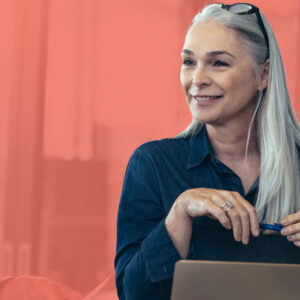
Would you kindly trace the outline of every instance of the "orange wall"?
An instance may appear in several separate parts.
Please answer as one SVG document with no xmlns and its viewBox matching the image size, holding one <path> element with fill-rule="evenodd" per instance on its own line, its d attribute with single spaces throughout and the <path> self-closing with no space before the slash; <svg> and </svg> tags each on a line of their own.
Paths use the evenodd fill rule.
<svg viewBox="0 0 300 300">
<path fill-rule="evenodd" d="M 138 145 L 148 140 L 172 136 L 185 128 L 190 119 L 179 80 L 180 54 L 185 32 L 192 17 L 205 1 L 187 0 L 153 0 L 149 1 L 131 0 L 42 0 L 0 0 L 0 36 L 2 40 L 0 51 L 0 140 L 0 276 L 30 274 L 49 277 L 62 282 L 83 293 L 87 293 L 103 281 L 107 280 L 101 291 L 103 299 L 115 299 L 113 261 L 115 253 L 117 210 L 125 168 L 130 155 Z M 299 29 L 300 3 L 296 0 L 258 0 L 253 2 L 263 10 L 273 27 L 283 54 L 293 106 L 298 113 L 300 109 L 300 88 L 297 82 L 299 75 Z"/>
</svg>

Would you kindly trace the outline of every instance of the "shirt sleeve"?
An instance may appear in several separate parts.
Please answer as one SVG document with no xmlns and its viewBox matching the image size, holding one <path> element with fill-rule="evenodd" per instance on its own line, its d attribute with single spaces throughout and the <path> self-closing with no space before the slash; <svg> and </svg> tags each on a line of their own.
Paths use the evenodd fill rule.
<svg viewBox="0 0 300 300">
<path fill-rule="evenodd" d="M 150 155 L 139 146 L 132 155 L 127 166 L 122 191 L 118 214 L 117 229 L 117 251 L 115 259 L 116 277 L 116 282 L 118 294 L 121 300 L 138 299 L 167 299 L 166 295 L 170 295 L 171 284 L 175 263 L 182 258 L 173 244 L 166 230 L 165 223 L 165 216 L 163 212 L 160 196 L 160 183 L 158 171 Z"/>
</svg>

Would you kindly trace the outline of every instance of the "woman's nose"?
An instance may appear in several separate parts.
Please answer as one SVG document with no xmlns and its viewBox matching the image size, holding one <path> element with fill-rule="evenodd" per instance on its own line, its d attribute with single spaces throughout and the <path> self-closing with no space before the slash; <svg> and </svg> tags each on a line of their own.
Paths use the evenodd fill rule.
<svg viewBox="0 0 300 300">
<path fill-rule="evenodd" d="M 204 66 L 199 65 L 195 70 L 193 76 L 193 84 L 197 86 L 203 86 L 210 85 L 211 83 L 211 79 L 208 75 L 206 70 Z"/>
</svg>

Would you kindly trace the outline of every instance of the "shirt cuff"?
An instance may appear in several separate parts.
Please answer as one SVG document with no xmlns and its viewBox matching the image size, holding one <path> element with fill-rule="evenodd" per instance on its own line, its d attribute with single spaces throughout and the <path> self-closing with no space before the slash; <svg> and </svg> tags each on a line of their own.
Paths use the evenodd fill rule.
<svg viewBox="0 0 300 300">
<path fill-rule="evenodd" d="M 165 218 L 163 218 L 153 230 L 149 234 L 141 244 L 141 249 L 146 265 L 146 270 L 151 282 L 153 282 L 167 279 L 173 276 L 175 263 L 183 258 L 181 256 L 175 247 L 166 229 L 165 224 Z M 189 252 L 187 259 L 192 258 L 193 248 L 193 244 L 191 240 Z"/>
</svg>

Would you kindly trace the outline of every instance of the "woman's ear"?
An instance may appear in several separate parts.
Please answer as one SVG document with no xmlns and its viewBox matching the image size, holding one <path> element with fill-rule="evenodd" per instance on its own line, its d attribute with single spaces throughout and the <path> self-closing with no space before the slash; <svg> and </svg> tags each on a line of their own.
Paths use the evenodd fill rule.
<svg viewBox="0 0 300 300">
<path fill-rule="evenodd" d="M 270 63 L 269 62 L 269 57 L 265 62 L 265 63 L 261 65 L 260 78 L 259 90 L 263 90 L 268 86 L 269 70 Z"/>
</svg>

